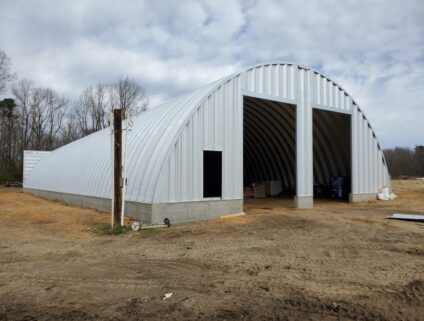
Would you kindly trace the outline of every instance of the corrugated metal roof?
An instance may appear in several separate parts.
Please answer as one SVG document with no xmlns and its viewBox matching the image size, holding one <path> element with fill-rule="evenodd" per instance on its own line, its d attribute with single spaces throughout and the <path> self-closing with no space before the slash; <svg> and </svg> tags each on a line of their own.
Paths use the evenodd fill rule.
<svg viewBox="0 0 424 321">
<path fill-rule="evenodd" d="M 126 195 L 127 199 L 140 202 L 152 202 L 154 191 L 163 162 L 178 132 L 193 109 L 217 86 L 217 81 L 211 84 L 193 92 L 173 99 L 147 111 L 133 119 L 133 125 L 128 140 L 127 172 L 129 177 Z M 110 198 L 112 192 L 110 174 L 111 169 L 110 128 L 107 128 L 59 148 L 52 152 L 35 167 L 28 176 L 24 187 L 29 188 L 81 195 L 105 198 Z"/>
</svg>

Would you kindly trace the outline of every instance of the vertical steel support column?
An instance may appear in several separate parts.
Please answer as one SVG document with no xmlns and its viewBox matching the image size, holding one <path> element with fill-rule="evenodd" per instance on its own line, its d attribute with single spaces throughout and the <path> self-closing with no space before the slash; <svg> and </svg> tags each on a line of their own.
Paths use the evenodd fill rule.
<svg viewBox="0 0 424 321">
<path fill-rule="evenodd" d="M 296 99 L 297 100 L 296 111 L 296 189 L 295 206 L 298 208 L 313 208 L 313 132 L 311 92 L 311 85 L 312 79 L 311 71 L 298 67 L 295 71 Z"/>
<path fill-rule="evenodd" d="M 244 169 L 243 158 L 243 146 L 244 134 L 243 130 L 244 122 L 244 106 L 242 90 L 243 90 L 245 81 L 244 79 L 246 76 L 244 72 L 237 80 L 238 84 L 238 89 L 236 93 L 237 109 L 236 115 L 237 119 L 237 124 L 236 133 L 237 141 L 235 142 L 236 150 L 235 152 L 237 156 L 236 161 L 232 164 L 240 164 L 235 166 L 236 176 L 236 191 L 235 196 L 238 198 L 243 200 L 244 197 L 243 192 L 243 173 Z"/>
<path fill-rule="evenodd" d="M 359 118 L 357 106 L 353 104 L 351 99 L 351 104 L 350 109 L 351 107 L 351 192 L 349 196 L 350 203 L 351 201 L 352 203 L 355 199 L 354 195 L 358 194 L 359 190 L 359 155 L 360 157 L 358 135 L 359 137 L 358 128 L 358 116 Z"/>
</svg>

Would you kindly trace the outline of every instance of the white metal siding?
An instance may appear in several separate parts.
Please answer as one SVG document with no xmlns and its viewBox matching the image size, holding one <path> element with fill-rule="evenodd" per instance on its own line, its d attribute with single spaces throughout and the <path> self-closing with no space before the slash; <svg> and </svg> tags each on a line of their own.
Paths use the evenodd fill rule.
<svg viewBox="0 0 424 321">
<path fill-rule="evenodd" d="M 271 64 L 250 69 L 245 72 L 243 76 L 244 80 L 244 93 L 256 96 L 259 98 L 273 97 L 279 100 L 285 101 L 289 103 L 295 103 L 296 99 L 296 94 L 295 90 L 296 86 L 297 69 L 298 69 L 297 65 L 291 64 Z"/>
<path fill-rule="evenodd" d="M 352 130 L 352 193 L 359 194 L 376 193 L 382 185 L 386 185 L 390 186 L 390 181 L 386 164 L 381 150 L 379 147 L 377 139 L 369 123 L 361 111 L 356 104 L 353 104 L 352 111 L 352 122 L 351 120 Z"/>
<path fill-rule="evenodd" d="M 32 170 L 40 161 L 41 160 L 51 152 L 47 151 L 41 151 L 29 150 L 25 150 L 24 152 L 23 177 L 23 183 L 25 186 L 26 180 L 26 179 Z"/>
<path fill-rule="evenodd" d="M 242 98 L 240 90 L 240 76 L 236 76 L 220 86 L 200 104 L 190 116 L 183 128 L 171 150 L 168 160 L 162 170 L 154 199 L 154 203 L 171 202 L 177 202 L 203 199 L 203 150 L 222 151 L 223 171 L 223 180 L 222 199 L 242 199 L 242 178 L 243 172 L 242 165 Z"/>
</svg>

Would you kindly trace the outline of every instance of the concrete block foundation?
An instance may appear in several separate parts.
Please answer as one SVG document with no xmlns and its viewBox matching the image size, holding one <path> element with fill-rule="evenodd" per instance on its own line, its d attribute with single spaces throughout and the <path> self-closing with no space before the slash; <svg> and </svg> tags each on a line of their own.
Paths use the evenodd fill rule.
<svg viewBox="0 0 424 321">
<path fill-rule="evenodd" d="M 377 199 L 377 195 L 376 193 L 372 193 L 356 194 L 350 193 L 349 196 L 349 202 L 351 203 L 367 201 L 371 200 L 375 200 Z"/>
<path fill-rule="evenodd" d="M 184 202 L 151 204 L 128 201 L 125 202 L 126 210 L 126 215 L 134 219 L 149 223 L 162 224 L 165 218 L 169 218 L 171 224 L 206 219 L 211 219 L 215 217 L 243 212 L 243 199 L 235 200 L 211 200 Z M 106 212 L 111 212 L 111 200 L 109 199 L 71 194 L 56 192 L 23 188 L 24 191 L 37 196 L 53 200 L 58 200 L 70 205 L 92 208 Z"/>
<path fill-rule="evenodd" d="M 313 197 L 311 196 L 305 196 L 299 197 L 295 196 L 295 207 L 298 208 L 312 208 L 313 206 Z"/>
</svg>

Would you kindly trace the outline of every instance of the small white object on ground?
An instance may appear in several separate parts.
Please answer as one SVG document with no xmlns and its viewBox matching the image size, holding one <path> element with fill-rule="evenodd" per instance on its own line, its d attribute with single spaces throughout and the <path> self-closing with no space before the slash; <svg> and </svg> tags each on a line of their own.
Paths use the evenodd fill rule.
<svg viewBox="0 0 424 321">
<path fill-rule="evenodd" d="M 163 298 L 163 300 L 169 299 L 173 294 L 174 293 L 166 293 Z"/>
<path fill-rule="evenodd" d="M 383 186 L 377 195 L 377 196 L 379 200 L 383 200 L 387 201 L 388 200 L 393 200 L 397 198 L 397 197 L 394 193 L 390 193 L 389 190 L 390 189 L 386 186 Z"/>
<path fill-rule="evenodd" d="M 141 226 L 139 222 L 136 221 L 131 224 L 131 228 L 133 231 L 137 231 L 139 230 Z"/>
</svg>

